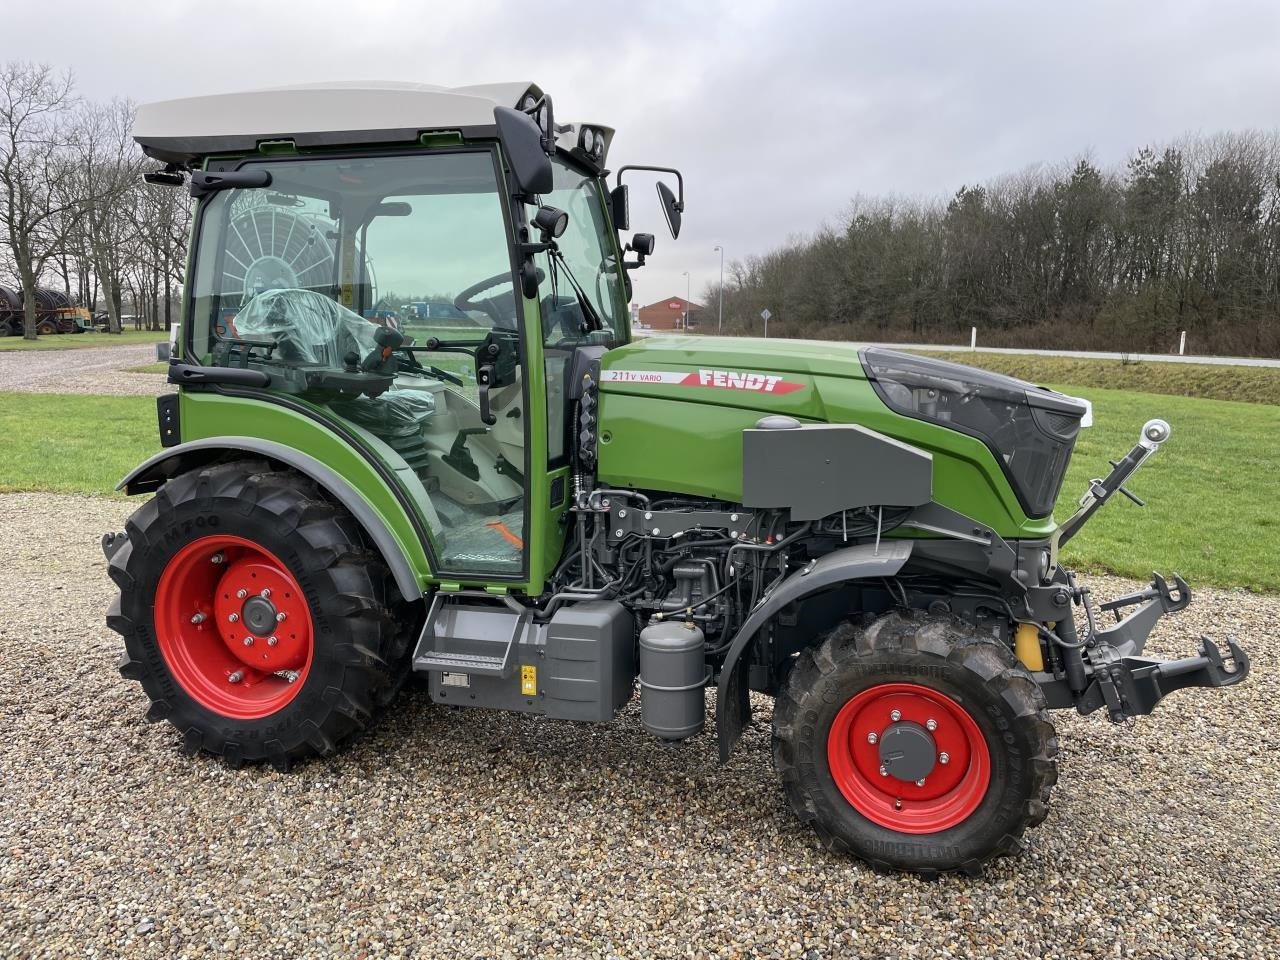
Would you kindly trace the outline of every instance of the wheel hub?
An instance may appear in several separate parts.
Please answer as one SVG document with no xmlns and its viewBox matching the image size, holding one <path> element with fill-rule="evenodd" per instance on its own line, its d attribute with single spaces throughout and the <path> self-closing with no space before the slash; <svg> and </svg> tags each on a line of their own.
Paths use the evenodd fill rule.
<svg viewBox="0 0 1280 960">
<path fill-rule="evenodd" d="M 974 813 L 987 793 L 991 772 L 990 752 L 978 724 L 965 706 L 938 690 L 916 683 L 883 683 L 865 689 L 846 702 L 832 722 L 827 741 L 828 766 L 835 785 L 855 810 L 876 824 L 903 834 L 931 834 L 953 827 Z"/>
<path fill-rule="evenodd" d="M 312 619 L 301 588 L 286 566 L 274 555 L 246 538 L 215 534 L 192 541 L 173 555 L 156 586 L 154 620 L 158 646 L 174 679 L 200 704 L 224 716 L 240 719 L 262 718 L 276 711 L 296 696 L 308 671 L 312 656 Z"/>
<path fill-rule="evenodd" d="M 260 596 L 252 596 L 245 601 L 242 608 L 241 619 L 248 630 L 260 637 L 266 637 L 275 630 L 277 609 L 271 601 Z"/>
<path fill-rule="evenodd" d="M 937 752 L 934 740 L 923 725 L 910 721 L 900 721 L 891 725 L 878 738 L 878 749 L 880 762 L 890 775 L 900 780 L 915 782 L 927 778 L 937 765 Z"/>
</svg>

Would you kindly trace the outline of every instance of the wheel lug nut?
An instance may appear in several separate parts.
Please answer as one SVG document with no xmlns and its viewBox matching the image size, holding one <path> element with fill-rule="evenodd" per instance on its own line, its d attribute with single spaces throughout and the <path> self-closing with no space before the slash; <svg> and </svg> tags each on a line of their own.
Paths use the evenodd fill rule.
<svg viewBox="0 0 1280 960">
<path fill-rule="evenodd" d="M 238 670 L 229 675 L 228 680 L 231 683 L 239 683 L 243 678 L 243 672 Z"/>
<path fill-rule="evenodd" d="M 242 588 L 237 591 L 236 595 L 238 599 L 243 599 L 247 597 L 248 593 L 246 589 Z"/>
<path fill-rule="evenodd" d="M 888 776 L 888 768 L 884 765 L 880 765 L 879 771 L 881 776 Z"/>
<path fill-rule="evenodd" d="M 918 787 L 924 787 L 926 780 L 922 778 L 915 781 L 915 785 Z"/>
<path fill-rule="evenodd" d="M 260 591 L 260 596 L 265 599 L 271 597 L 271 591 L 269 588 L 265 588 Z"/>
<path fill-rule="evenodd" d="M 278 643 L 278 637 L 274 635 L 268 637 L 267 642 L 268 646 L 275 647 Z"/>
<path fill-rule="evenodd" d="M 232 612 L 228 616 L 229 622 L 234 623 L 238 622 L 240 618 L 237 613 Z"/>
<path fill-rule="evenodd" d="M 246 636 L 243 641 L 243 645 L 247 647 L 252 646 L 254 642 L 254 638 L 251 636 Z"/>
<path fill-rule="evenodd" d="M 926 725 L 927 730 L 932 731 L 936 730 L 937 726 L 937 721 L 931 718 L 927 720 Z"/>
<path fill-rule="evenodd" d="M 197 612 L 190 618 L 190 622 L 197 625 L 203 623 L 206 618 L 204 613 Z"/>
<path fill-rule="evenodd" d="M 278 612 L 275 617 L 277 624 L 285 621 L 287 616 L 285 612 Z"/>
<path fill-rule="evenodd" d="M 870 744 L 874 744 L 877 742 L 878 738 L 877 734 L 874 731 L 867 734 L 867 742 Z"/>
<path fill-rule="evenodd" d="M 902 715 L 900 711 L 896 709 L 891 711 L 890 716 L 892 721 L 896 722 L 900 720 Z"/>
<path fill-rule="evenodd" d="M 220 552 L 215 554 L 210 558 L 210 562 L 214 564 L 220 564 L 224 562 L 224 555 Z"/>
<path fill-rule="evenodd" d="M 949 763 L 950 759 L 949 754 L 944 752 L 938 756 L 939 763 L 945 765 Z"/>
</svg>

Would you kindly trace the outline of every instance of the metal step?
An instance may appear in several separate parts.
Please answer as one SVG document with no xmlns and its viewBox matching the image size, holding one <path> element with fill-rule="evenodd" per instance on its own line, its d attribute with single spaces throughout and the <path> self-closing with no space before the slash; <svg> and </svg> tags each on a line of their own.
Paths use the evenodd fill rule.
<svg viewBox="0 0 1280 960">
<path fill-rule="evenodd" d="M 474 655 L 434 652 L 416 656 L 413 665 L 415 670 L 437 670 L 454 673 L 463 673 L 471 675 L 504 677 L 508 672 L 507 663 L 503 658 Z"/>
<path fill-rule="evenodd" d="M 435 671 L 504 678 L 512 674 L 516 660 L 515 651 L 521 638 L 527 631 L 532 618 L 530 611 L 507 596 L 499 598 L 479 591 L 459 591 L 446 594 L 438 591 L 433 599 L 411 662 L 415 671 Z"/>
</svg>

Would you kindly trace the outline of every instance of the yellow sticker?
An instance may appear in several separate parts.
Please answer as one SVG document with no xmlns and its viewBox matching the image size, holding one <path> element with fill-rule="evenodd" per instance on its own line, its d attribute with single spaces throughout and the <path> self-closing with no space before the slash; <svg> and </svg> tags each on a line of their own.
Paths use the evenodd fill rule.
<svg viewBox="0 0 1280 960">
<path fill-rule="evenodd" d="M 521 667 L 521 694 L 527 696 L 537 696 L 537 676 L 536 667 L 531 665 Z"/>
</svg>

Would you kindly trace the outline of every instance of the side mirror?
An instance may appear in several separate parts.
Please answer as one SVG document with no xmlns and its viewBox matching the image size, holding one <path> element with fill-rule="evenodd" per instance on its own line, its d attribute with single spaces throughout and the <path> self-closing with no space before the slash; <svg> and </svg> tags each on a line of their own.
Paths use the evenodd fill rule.
<svg viewBox="0 0 1280 960">
<path fill-rule="evenodd" d="M 521 192 L 528 195 L 548 193 L 553 189 L 553 169 L 550 158 L 545 151 L 543 131 L 529 115 L 513 108 L 498 106 L 493 109 L 499 139 L 508 164 Z"/>
<path fill-rule="evenodd" d="M 678 196 L 662 181 L 657 182 L 657 190 L 662 208 L 673 239 L 678 238 L 684 206 L 684 183 L 682 174 L 675 168 L 646 165 L 623 165 L 617 172 L 617 189 L 621 189 L 623 174 L 629 171 L 646 171 L 673 174 L 677 181 Z"/>
<path fill-rule="evenodd" d="M 657 190 L 666 220 L 673 239 L 678 238 L 680 230 L 683 206 L 683 202 L 678 200 L 672 190 L 660 180 L 657 184 Z"/>
<path fill-rule="evenodd" d="M 629 206 L 629 187 L 624 184 L 619 184 L 610 193 L 611 213 L 615 229 L 623 231 L 630 229 Z"/>
</svg>

